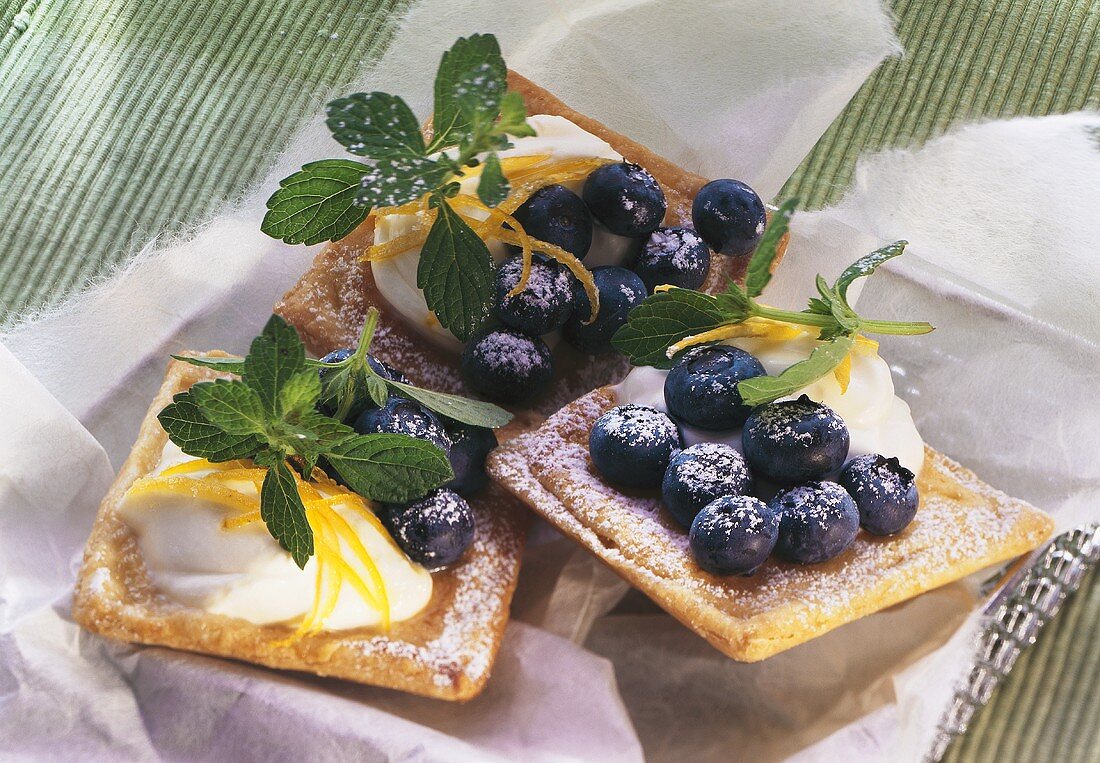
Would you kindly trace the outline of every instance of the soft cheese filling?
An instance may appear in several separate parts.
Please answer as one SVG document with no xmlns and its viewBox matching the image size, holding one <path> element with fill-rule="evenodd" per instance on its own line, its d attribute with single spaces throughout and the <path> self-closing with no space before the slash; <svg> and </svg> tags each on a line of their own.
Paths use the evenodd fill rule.
<svg viewBox="0 0 1100 763">
<path fill-rule="evenodd" d="M 905 467 L 919 475 L 924 459 L 924 445 L 913 421 L 908 405 L 895 395 L 890 368 L 874 349 L 866 344 L 858 344 L 852 354 L 847 389 L 842 391 L 841 383 L 834 374 L 827 375 L 785 399 L 793 399 L 803 394 L 834 409 L 847 425 L 851 440 L 849 457 L 873 453 L 897 457 Z M 818 342 L 810 333 L 801 332 L 793 338 L 741 337 L 727 340 L 723 343 L 738 347 L 757 357 L 770 375 L 776 375 L 795 363 L 808 357 Z M 649 367 L 637 367 L 615 388 L 619 404 L 634 403 L 649 406 L 667 412 L 663 390 L 667 371 Z M 714 431 L 685 426 L 681 426 L 686 446 L 701 442 L 723 442 L 741 451 L 741 430 Z"/>
<path fill-rule="evenodd" d="M 432 575 L 405 557 L 360 497 L 333 483 L 298 485 L 314 530 L 316 553 L 301 570 L 286 551 L 281 548 L 258 517 L 259 472 L 248 463 L 213 464 L 187 456 L 172 441 L 167 443 L 155 472 L 135 482 L 120 505 L 120 515 L 135 534 L 146 570 L 158 591 L 183 604 L 258 624 L 297 623 L 300 632 L 382 626 L 411 618 L 424 609 L 432 595 Z"/>
<path fill-rule="evenodd" d="M 463 346 L 449 331 L 441 326 L 428 309 L 423 293 L 416 284 L 421 247 L 415 247 L 396 256 L 371 263 L 374 280 L 381 295 L 410 325 L 439 346 L 458 352 Z M 502 163 L 517 157 L 546 157 L 548 162 L 576 159 L 605 159 L 616 161 L 623 159 L 609 144 L 563 117 L 554 115 L 532 115 L 526 121 L 536 131 L 534 136 L 515 139 L 513 147 L 499 153 Z M 599 225 L 594 225 L 592 245 L 583 263 L 588 268 L 622 264 L 628 256 L 633 239 L 614 235 Z M 380 217 L 375 224 L 375 243 L 382 245 L 410 232 L 417 221 L 416 214 L 389 214 Z M 489 240 L 488 245 L 492 256 L 499 262 L 508 256 L 505 245 L 497 240 Z M 476 194 L 478 177 L 474 175 L 461 180 L 461 194 Z M 584 182 L 584 178 L 561 183 L 579 195 Z"/>
</svg>

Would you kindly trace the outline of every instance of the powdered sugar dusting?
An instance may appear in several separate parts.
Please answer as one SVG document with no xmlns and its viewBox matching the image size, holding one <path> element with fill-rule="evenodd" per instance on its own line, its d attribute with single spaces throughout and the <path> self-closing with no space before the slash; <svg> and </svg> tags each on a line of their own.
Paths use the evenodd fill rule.
<svg viewBox="0 0 1100 763">
<path fill-rule="evenodd" d="M 626 495 L 601 482 L 590 461 L 585 444 L 593 421 L 615 404 L 614 393 L 606 388 L 587 395 L 551 417 L 541 429 L 511 441 L 490 457 L 491 474 L 558 527 L 572 535 L 719 648 L 740 659 L 760 659 L 847 622 L 1032 548 L 1049 534 L 1049 521 L 1032 507 L 997 492 L 948 459 L 930 450 L 920 484 L 923 501 L 916 518 L 902 534 L 878 539 L 862 532 L 843 555 L 826 563 L 804 567 L 770 559 L 750 578 L 719 578 L 703 572 L 694 562 L 684 533 L 666 513 L 655 495 Z"/>
</svg>

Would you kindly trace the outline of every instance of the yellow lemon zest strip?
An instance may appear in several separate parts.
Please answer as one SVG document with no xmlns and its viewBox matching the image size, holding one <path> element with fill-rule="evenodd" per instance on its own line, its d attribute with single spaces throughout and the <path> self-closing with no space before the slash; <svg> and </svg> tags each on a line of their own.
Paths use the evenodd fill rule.
<svg viewBox="0 0 1100 763">
<path fill-rule="evenodd" d="M 166 477 L 158 476 L 141 478 L 135 481 L 128 492 L 132 495 L 142 495 L 162 493 L 188 496 L 197 499 L 207 500 L 244 512 L 253 510 L 256 506 L 255 500 L 249 498 L 238 492 L 212 482 L 184 477 L 172 476 Z"/>
<path fill-rule="evenodd" d="M 348 522 L 332 507 L 327 507 L 327 519 L 336 533 L 345 541 L 367 573 L 372 582 L 376 601 L 376 607 L 381 617 L 381 626 L 385 631 L 390 629 L 390 606 L 384 580 L 377 566 L 373 561 L 354 530 Z"/>
<path fill-rule="evenodd" d="M 510 231 L 502 228 L 492 233 L 492 237 L 517 246 L 523 246 L 525 238 L 529 242 L 532 249 L 548 256 L 566 266 L 582 285 L 589 299 L 591 308 L 589 317 L 585 324 L 589 324 L 594 321 L 599 311 L 599 293 L 592 275 L 574 255 L 555 245 L 529 236 L 521 236 L 515 231 Z"/>
<path fill-rule="evenodd" d="M 804 333 L 795 326 L 763 318 L 750 318 L 742 322 L 723 326 L 686 337 L 669 347 L 667 354 L 670 358 L 684 349 L 709 342 L 742 337 L 757 337 L 778 340 L 787 340 Z"/>
<path fill-rule="evenodd" d="M 233 460 L 224 462 L 214 463 L 202 458 L 186 461 L 168 468 L 161 472 L 159 476 L 170 476 L 204 470 L 208 469 L 212 470 L 245 469 L 249 468 L 247 462 L 240 460 Z"/>
<path fill-rule="evenodd" d="M 222 525 L 223 529 L 228 530 L 237 529 L 262 520 L 260 511 L 257 509 L 234 517 L 228 517 L 223 520 Z"/>
<path fill-rule="evenodd" d="M 851 372 L 851 353 L 848 353 L 838 366 L 833 371 L 835 377 L 840 387 L 842 395 L 846 393 L 850 382 Z"/>
<path fill-rule="evenodd" d="M 874 353 L 878 351 L 879 343 L 877 340 L 871 339 L 863 335 L 857 335 L 855 338 L 855 349 L 860 349 L 865 352 L 870 353 Z"/>
<path fill-rule="evenodd" d="M 379 519 L 369 507 L 365 501 L 360 500 L 350 502 L 346 505 L 358 513 L 383 536 L 395 551 L 404 557 L 404 552 L 396 542 L 392 536 Z"/>
<path fill-rule="evenodd" d="M 511 173 L 529 170 L 534 166 L 551 158 L 549 154 L 530 155 L 507 157 L 500 160 L 502 170 L 506 177 Z M 463 168 L 460 177 L 464 179 L 480 175 L 484 167 L 484 163 L 480 163 L 477 167 Z"/>
</svg>

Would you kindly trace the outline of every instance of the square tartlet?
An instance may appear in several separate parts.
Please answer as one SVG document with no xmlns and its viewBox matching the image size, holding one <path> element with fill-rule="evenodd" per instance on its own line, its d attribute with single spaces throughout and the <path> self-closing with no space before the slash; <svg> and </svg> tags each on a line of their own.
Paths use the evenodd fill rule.
<svg viewBox="0 0 1100 763">
<path fill-rule="evenodd" d="M 433 593 L 427 607 L 412 619 L 394 624 L 388 632 L 366 629 L 325 631 L 288 645 L 280 643 L 292 633 L 293 625 L 259 625 L 180 604 L 159 593 L 149 580 L 135 536 L 119 516 L 118 508 L 133 481 L 155 470 L 168 437 L 156 417 L 175 395 L 197 382 L 218 378 L 217 372 L 172 360 L 162 386 L 145 417 L 133 449 L 102 504 L 87 546 L 74 598 L 73 613 L 78 622 L 93 632 L 122 641 L 165 646 L 231 658 L 276 668 L 302 671 L 449 700 L 466 700 L 478 694 L 484 686 L 504 632 L 522 549 L 522 518 L 513 499 L 494 484 L 471 503 L 478 523 L 474 542 L 461 561 L 445 571 L 433 573 Z"/>
<path fill-rule="evenodd" d="M 1048 515 L 985 484 L 972 473 L 929 447 L 918 483 L 922 503 L 910 527 L 895 536 L 875 538 L 862 531 L 845 554 L 822 564 L 804 567 L 771 559 L 750 577 L 717 577 L 698 568 L 687 545 L 687 536 L 662 506 L 659 496 L 647 493 L 628 494 L 606 484 L 592 465 L 588 449 L 589 433 L 597 418 L 617 404 L 615 389 L 605 387 L 582 397 L 549 418 L 541 428 L 512 440 L 490 455 L 489 473 L 558 529 L 577 541 L 684 624 L 732 659 L 747 662 L 759 661 L 814 638 L 839 626 L 1031 550 L 1048 538 L 1054 525 Z"/>
</svg>

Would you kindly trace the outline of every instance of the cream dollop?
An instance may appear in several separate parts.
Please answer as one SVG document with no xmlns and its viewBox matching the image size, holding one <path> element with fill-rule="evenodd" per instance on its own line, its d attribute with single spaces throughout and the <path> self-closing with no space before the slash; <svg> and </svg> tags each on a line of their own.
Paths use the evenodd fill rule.
<svg viewBox="0 0 1100 763">
<path fill-rule="evenodd" d="M 438 345 L 456 352 L 460 352 L 463 344 L 437 322 L 428 309 L 422 292 L 415 284 L 421 248 L 417 247 L 389 259 L 370 263 L 378 291 L 418 332 Z M 533 115 L 527 119 L 535 132 L 534 136 L 515 139 L 513 147 L 500 153 L 501 158 L 547 154 L 554 160 L 593 158 L 621 160 L 622 156 L 602 139 L 584 130 L 564 117 L 553 115 Z M 621 264 L 627 256 L 632 239 L 612 234 L 596 224 L 591 248 L 584 261 L 586 267 Z M 386 215 L 375 222 L 375 241 L 379 244 L 385 243 L 409 231 L 415 222 L 415 215 Z M 498 262 L 506 257 L 506 248 L 500 241 L 489 241 L 490 252 Z M 475 193 L 478 180 L 476 176 L 461 181 L 462 193 Z M 562 184 L 579 194 L 583 179 Z"/>
<path fill-rule="evenodd" d="M 123 520 L 135 533 L 142 558 L 152 583 L 168 597 L 186 605 L 259 624 L 291 622 L 301 618 L 314 606 L 318 558 L 314 557 L 300 570 L 259 521 L 234 529 L 224 529 L 222 523 L 233 511 L 220 504 L 193 496 L 158 493 L 126 495 L 119 510 Z M 413 563 L 355 509 L 338 504 L 333 508 L 351 527 L 380 572 L 389 601 L 391 622 L 412 618 L 426 606 L 432 595 L 432 577 L 425 569 Z M 342 585 L 334 611 L 326 620 L 325 629 L 338 630 L 379 625 L 380 613 L 365 601 L 350 585 Z M 192 458 L 168 441 L 154 475 Z M 258 495 L 254 484 L 241 480 L 232 487 L 248 497 Z M 344 550 L 343 560 L 365 575 L 354 555 Z M 209 469 L 179 474 L 181 478 L 198 479 L 210 473 Z M 318 485 L 318 491 L 325 497 L 338 494 Z"/>
<path fill-rule="evenodd" d="M 834 409 L 845 420 L 851 439 L 849 457 L 873 453 L 897 457 L 904 466 L 918 475 L 924 461 L 924 444 L 915 426 L 908 405 L 896 396 L 889 366 L 873 349 L 859 347 L 853 352 L 849 386 L 844 393 L 831 373 L 785 399 L 793 399 L 803 394 Z M 807 357 L 818 343 L 810 334 L 790 339 L 738 338 L 723 342 L 747 351 L 760 361 L 770 375 L 776 375 L 794 363 Z M 662 390 L 667 371 L 648 367 L 637 367 L 615 388 L 619 404 L 636 403 L 667 411 Z M 686 446 L 701 442 L 723 442 L 741 450 L 741 430 L 714 431 L 682 426 Z"/>
</svg>

